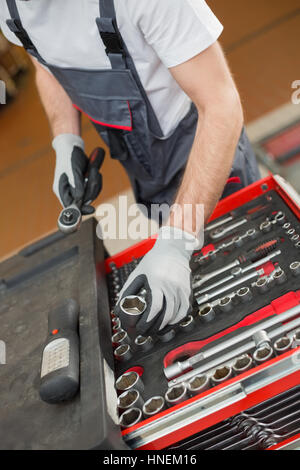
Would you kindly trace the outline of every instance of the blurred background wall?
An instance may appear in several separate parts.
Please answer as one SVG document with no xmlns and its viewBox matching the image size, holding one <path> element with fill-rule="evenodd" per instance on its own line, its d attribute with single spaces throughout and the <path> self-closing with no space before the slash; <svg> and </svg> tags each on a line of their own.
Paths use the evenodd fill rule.
<svg viewBox="0 0 300 470">
<path fill-rule="evenodd" d="M 6 105 L 0 105 L 0 249 L 0 258 L 56 229 L 56 223 L 60 207 L 51 189 L 54 169 L 54 153 L 51 147 L 51 137 L 46 117 L 39 100 L 35 85 L 32 67 L 22 52 L 20 57 L 10 58 L 6 48 L 0 44 L 0 63 L 8 67 L 7 61 L 15 61 L 20 64 L 21 73 L 12 73 L 12 95 L 17 95 Z M 208 0 L 208 3 L 224 25 L 225 29 L 221 41 L 240 91 L 244 105 L 247 124 L 254 123 L 263 116 L 291 102 L 291 83 L 300 77 L 300 0 Z M 129 188 L 129 183 L 121 165 L 107 157 L 103 166 L 104 186 L 97 203 L 102 202 Z M 83 135 L 89 153 L 94 147 L 102 144 L 90 123 L 83 119 Z"/>
</svg>

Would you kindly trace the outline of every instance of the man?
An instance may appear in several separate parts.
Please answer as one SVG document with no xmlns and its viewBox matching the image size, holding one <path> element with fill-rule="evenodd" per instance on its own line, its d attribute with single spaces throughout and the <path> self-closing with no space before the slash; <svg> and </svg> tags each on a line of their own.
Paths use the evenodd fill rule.
<svg viewBox="0 0 300 470">
<path fill-rule="evenodd" d="M 209 218 L 219 198 L 253 182 L 259 178 L 257 166 L 243 127 L 243 115 L 239 96 L 220 46 L 217 41 L 223 28 L 204 0 L 66 0 L 0 0 L 0 26 L 9 40 L 24 46 L 32 57 L 36 68 L 37 85 L 53 132 L 53 147 L 56 152 L 56 165 L 53 189 L 63 205 L 81 202 L 84 215 L 93 212 L 90 202 L 96 198 L 101 189 L 101 177 L 97 169 L 89 172 L 88 160 L 84 152 L 84 143 L 80 135 L 80 112 L 88 115 L 105 141 L 109 144 L 112 158 L 118 159 L 128 172 L 137 200 L 150 208 L 152 203 L 175 203 L 179 212 L 187 204 L 204 206 L 205 220 Z M 147 308 L 137 326 L 139 333 L 161 330 L 182 320 L 189 312 L 191 295 L 190 272 L 189 264 L 193 249 L 199 245 L 199 229 L 196 225 L 197 208 L 192 215 L 180 223 L 175 210 L 161 229 L 156 244 L 131 275 L 121 293 L 120 300 L 126 295 L 139 293 L 142 288 L 146 288 Z M 89 183 L 85 186 L 84 181 L 87 170 Z"/>
</svg>

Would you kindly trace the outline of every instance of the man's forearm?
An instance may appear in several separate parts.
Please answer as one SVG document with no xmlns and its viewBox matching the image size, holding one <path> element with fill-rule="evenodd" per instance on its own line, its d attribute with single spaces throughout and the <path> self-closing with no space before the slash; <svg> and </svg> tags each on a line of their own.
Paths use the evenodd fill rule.
<svg viewBox="0 0 300 470">
<path fill-rule="evenodd" d="M 196 235 L 200 228 L 196 226 L 196 221 L 202 220 L 200 212 L 204 212 L 204 220 L 207 221 L 214 209 L 222 193 L 231 169 L 236 149 L 243 125 L 243 115 L 241 105 L 237 94 L 233 90 L 233 95 L 221 101 L 217 107 L 209 106 L 200 117 L 194 142 L 183 179 L 176 198 L 175 203 L 184 215 L 184 226 L 179 227 Z M 169 223 L 176 226 L 181 224 L 176 209 L 171 216 Z M 184 208 L 186 204 L 192 205 L 193 210 L 184 212 Z"/>
<path fill-rule="evenodd" d="M 71 134 L 80 135 L 81 131 L 81 125 L 80 114 L 73 106 L 69 97 L 54 76 L 45 69 L 34 59 L 33 60 L 36 71 L 36 81 L 38 90 L 52 130 L 53 136 L 54 137 L 61 134 Z"/>
<path fill-rule="evenodd" d="M 197 236 L 202 228 L 199 223 L 201 223 L 204 207 L 204 221 L 207 221 L 215 207 L 223 191 L 233 163 L 235 152 L 241 132 L 243 123 L 243 113 L 239 95 L 220 45 L 216 43 L 206 50 L 183 64 L 172 68 L 171 72 L 181 87 L 192 100 L 197 107 L 199 118 L 193 146 L 188 161 L 184 177 L 175 201 L 178 206 L 170 218 L 169 223 Z M 186 204 L 192 205 L 193 209 L 192 215 L 187 210 L 184 214 L 184 228 L 180 220 L 180 216 Z"/>
</svg>

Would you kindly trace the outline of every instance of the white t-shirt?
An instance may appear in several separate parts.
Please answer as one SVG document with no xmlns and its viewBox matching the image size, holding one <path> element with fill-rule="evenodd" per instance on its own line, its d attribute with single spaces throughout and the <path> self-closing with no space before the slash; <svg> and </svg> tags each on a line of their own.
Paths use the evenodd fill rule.
<svg viewBox="0 0 300 470">
<path fill-rule="evenodd" d="M 175 128 L 188 111 L 190 106 L 190 100 L 173 78 L 168 68 L 181 64 L 205 50 L 217 40 L 223 30 L 222 26 L 204 0 L 114 0 L 118 27 L 133 59 L 140 78 L 165 135 Z M 68 67 L 78 67 L 90 69 L 111 68 L 94 19 L 99 16 L 99 0 L 31 0 L 27 1 L 17 0 L 16 2 L 23 25 L 40 54 L 47 62 L 57 66 Z M 20 45 L 19 40 L 8 28 L 5 22 L 9 17 L 6 1 L 0 0 L 0 26 L 4 34 L 11 42 Z"/>
</svg>

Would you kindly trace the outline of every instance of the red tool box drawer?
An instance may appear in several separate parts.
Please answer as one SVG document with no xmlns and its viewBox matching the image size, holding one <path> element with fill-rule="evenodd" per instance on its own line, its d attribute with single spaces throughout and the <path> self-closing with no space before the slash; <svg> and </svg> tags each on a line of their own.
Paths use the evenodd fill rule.
<svg viewBox="0 0 300 470">
<path fill-rule="evenodd" d="M 219 203 L 205 230 L 205 245 L 200 254 L 195 252 L 192 263 L 195 303 L 192 317 L 175 328 L 174 335 L 152 339 L 153 347 L 143 351 L 135 338 L 125 347 L 132 352 L 127 360 L 120 362 L 115 354 L 115 380 L 131 372 L 139 376 L 139 406 L 126 410 L 126 420 L 122 420 L 124 441 L 131 449 L 188 449 L 191 439 L 214 426 L 228 425 L 228 420 L 258 405 L 280 396 L 300 383 L 300 242 L 300 200 L 298 194 L 280 177 L 270 176 L 231 196 Z M 155 244 L 155 236 L 105 261 L 110 295 L 113 334 L 122 328 L 113 312 L 113 306 L 117 299 L 118 291 L 140 259 Z M 295 440 L 300 431 L 300 415 L 299 425 L 294 428 L 293 436 L 286 434 L 277 435 L 272 429 L 257 442 L 251 442 L 252 448 L 275 448 L 286 440 Z M 233 273 L 225 267 L 234 261 L 241 271 Z M 157 406 L 160 412 L 151 416 L 152 406 Z M 213 288 L 215 281 L 222 287 Z M 126 399 L 130 397 L 125 386 Z M 214 273 L 212 285 L 210 276 Z"/>
</svg>

